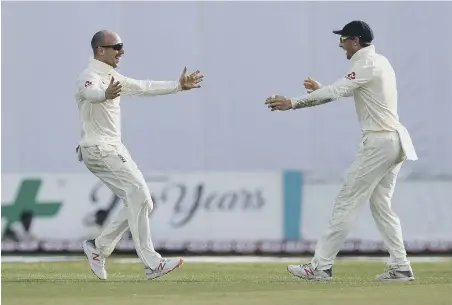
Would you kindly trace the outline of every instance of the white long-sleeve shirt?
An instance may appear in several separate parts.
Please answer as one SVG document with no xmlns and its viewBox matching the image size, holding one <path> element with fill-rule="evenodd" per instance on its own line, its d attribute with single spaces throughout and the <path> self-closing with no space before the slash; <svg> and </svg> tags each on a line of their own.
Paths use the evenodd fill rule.
<svg viewBox="0 0 452 305">
<path fill-rule="evenodd" d="M 80 114 L 81 128 L 81 139 L 79 143 L 80 146 L 90 146 L 104 144 L 118 145 L 121 144 L 121 128 L 120 97 L 110 100 L 106 100 L 105 96 L 105 92 L 109 85 L 112 77 L 122 85 L 121 96 L 150 96 L 170 94 L 181 91 L 179 81 L 161 81 L 137 80 L 123 76 L 113 69 L 115 68 L 93 58 L 87 67 L 79 76 L 77 80 L 77 86 L 76 99 Z"/>
<path fill-rule="evenodd" d="M 390 63 L 387 58 L 375 52 L 375 47 L 371 45 L 357 51 L 350 60 L 352 64 L 350 69 L 345 76 L 330 85 L 324 86 L 314 92 L 298 97 L 291 98 L 292 105 L 294 109 L 314 106 L 330 102 L 339 98 L 349 96 L 354 96 L 356 110 L 360 126 L 363 132 L 384 131 L 397 131 L 400 137 L 402 146 L 408 160 L 416 160 L 417 156 L 410 137 L 407 130 L 399 121 L 397 109 L 397 92 L 396 75 Z"/>
</svg>

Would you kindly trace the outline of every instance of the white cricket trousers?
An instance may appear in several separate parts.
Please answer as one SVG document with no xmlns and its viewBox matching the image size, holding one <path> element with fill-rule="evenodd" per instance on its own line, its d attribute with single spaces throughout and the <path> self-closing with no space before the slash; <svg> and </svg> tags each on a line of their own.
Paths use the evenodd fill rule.
<svg viewBox="0 0 452 305">
<path fill-rule="evenodd" d="M 372 215 L 390 256 L 388 264 L 392 267 L 404 267 L 410 264 L 406 257 L 406 251 L 404 246 L 400 221 L 398 217 L 391 208 L 391 201 L 396 183 L 398 173 L 405 158 L 400 141 L 398 132 L 369 132 L 364 134 L 356 156 L 347 173 L 345 181 L 335 202 L 331 219 L 326 233 L 317 243 L 314 257 L 311 262 L 312 266 L 320 270 L 326 270 L 332 266 L 337 255 L 344 243 L 347 235 L 355 221 L 359 210 L 365 203 L 369 202 Z"/>
<path fill-rule="evenodd" d="M 146 182 L 141 172 L 131 157 L 125 146 L 121 144 L 117 146 L 109 145 L 99 145 L 87 147 L 81 147 L 81 152 L 83 160 L 87 168 L 95 175 L 115 194 L 122 199 L 124 206 L 116 218 L 105 227 L 100 235 L 95 240 L 95 245 L 99 249 L 103 256 L 107 257 L 112 253 L 120 239 L 127 229 L 130 229 L 137 253 L 144 265 L 151 268 L 155 268 L 159 263 L 161 258 L 160 254 L 155 251 L 151 240 L 150 223 L 149 218 L 150 214 L 153 209 L 153 202 Z"/>
</svg>

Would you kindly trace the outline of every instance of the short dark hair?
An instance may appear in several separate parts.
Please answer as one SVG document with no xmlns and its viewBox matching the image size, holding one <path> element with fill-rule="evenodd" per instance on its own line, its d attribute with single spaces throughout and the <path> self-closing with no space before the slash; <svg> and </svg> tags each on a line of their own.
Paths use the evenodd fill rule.
<svg viewBox="0 0 452 305">
<path fill-rule="evenodd" d="M 96 53 L 96 49 L 104 43 L 105 32 L 107 31 L 104 30 L 96 32 L 92 38 L 91 42 L 91 46 L 93 50 L 94 53 Z"/>
<path fill-rule="evenodd" d="M 366 47 L 371 45 L 371 43 L 367 41 L 365 41 L 360 38 L 359 39 L 359 45 L 362 47 Z"/>
</svg>

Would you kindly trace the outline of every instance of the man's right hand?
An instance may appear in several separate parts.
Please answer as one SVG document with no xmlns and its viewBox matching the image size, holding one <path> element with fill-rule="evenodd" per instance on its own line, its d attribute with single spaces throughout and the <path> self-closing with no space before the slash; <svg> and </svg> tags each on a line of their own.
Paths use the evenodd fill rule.
<svg viewBox="0 0 452 305">
<path fill-rule="evenodd" d="M 107 100 L 111 100 L 116 98 L 120 96 L 121 89 L 122 87 L 119 82 L 120 81 L 115 82 L 115 80 L 113 76 L 109 85 L 105 92 L 105 97 Z"/>
<path fill-rule="evenodd" d="M 322 85 L 318 82 L 310 78 L 309 78 L 304 81 L 304 86 L 307 90 L 308 93 L 310 93 L 321 88 Z"/>
</svg>

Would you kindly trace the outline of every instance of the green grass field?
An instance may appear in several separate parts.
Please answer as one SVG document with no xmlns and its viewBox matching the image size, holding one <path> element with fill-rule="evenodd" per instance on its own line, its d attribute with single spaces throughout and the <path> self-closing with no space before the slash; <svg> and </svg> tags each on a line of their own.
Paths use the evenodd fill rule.
<svg viewBox="0 0 452 305">
<path fill-rule="evenodd" d="M 168 304 L 187 305 L 236 305 L 246 304 L 273 305 L 297 304 L 302 305 L 388 305 L 392 304 L 427 305 L 452 305 L 452 263 L 419 263 L 413 264 L 416 280 L 409 283 L 377 283 L 373 280 L 376 274 L 384 271 L 384 264 L 373 262 L 338 262 L 334 269 L 334 281 L 326 283 L 311 283 L 292 277 L 286 270 L 287 264 L 275 263 L 186 263 L 180 268 L 166 276 L 154 281 L 145 281 L 143 269 L 140 264 L 121 264 L 112 262 L 108 265 L 109 277 L 107 281 L 98 281 L 91 272 L 86 262 L 60 262 L 56 263 L 2 263 L 2 305 L 37 305 L 41 304 L 76 305 L 141 305 L 145 304 L 158 305 Z"/>
</svg>

